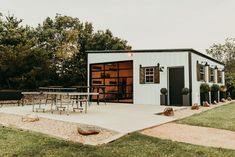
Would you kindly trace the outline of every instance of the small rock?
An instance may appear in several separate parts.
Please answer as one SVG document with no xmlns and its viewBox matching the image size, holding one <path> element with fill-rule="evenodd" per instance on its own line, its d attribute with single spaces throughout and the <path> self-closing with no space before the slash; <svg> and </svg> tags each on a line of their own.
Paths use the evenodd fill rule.
<svg viewBox="0 0 235 157">
<path fill-rule="evenodd" d="M 225 102 L 227 101 L 223 98 L 222 97 L 221 102 Z"/>
<path fill-rule="evenodd" d="M 217 104 L 217 103 L 216 99 L 214 102 L 213 100 L 213 104 Z"/>
<path fill-rule="evenodd" d="M 166 109 L 165 107 L 163 114 L 166 116 L 174 116 L 174 113 L 173 108 L 169 107 L 167 107 Z"/>
<path fill-rule="evenodd" d="M 36 115 L 25 115 L 27 116 L 23 116 L 22 119 L 23 122 L 34 122 L 39 121 L 39 117 Z"/>
<path fill-rule="evenodd" d="M 90 135 L 94 135 L 99 134 L 99 131 L 95 130 L 86 130 L 79 127 L 77 127 L 77 132 L 82 135 L 86 136 Z"/>
<path fill-rule="evenodd" d="M 198 110 L 199 109 L 199 105 L 196 103 L 194 103 L 191 107 L 192 110 Z"/>
<path fill-rule="evenodd" d="M 206 101 L 203 102 L 203 107 L 210 107 L 210 104 Z"/>
</svg>

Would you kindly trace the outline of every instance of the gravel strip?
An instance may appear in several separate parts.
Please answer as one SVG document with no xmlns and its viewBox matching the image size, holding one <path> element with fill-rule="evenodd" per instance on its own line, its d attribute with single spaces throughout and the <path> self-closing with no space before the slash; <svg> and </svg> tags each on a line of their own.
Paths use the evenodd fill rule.
<svg viewBox="0 0 235 157">
<path fill-rule="evenodd" d="M 106 143 L 108 139 L 111 139 L 119 134 L 119 133 L 114 131 L 105 129 L 100 127 L 90 125 L 74 123 L 66 122 L 55 120 L 48 119 L 39 117 L 39 121 L 33 122 L 23 122 L 22 120 L 22 116 L 15 115 L 11 114 L 0 113 L 0 124 L 7 127 L 15 128 L 37 132 L 38 132 L 49 135 L 53 137 L 56 137 L 61 138 L 65 140 L 77 142 L 85 144 L 96 145 Z M 92 129 L 99 131 L 99 134 L 95 135 L 84 136 L 79 134 L 77 131 L 77 127 L 81 128 L 85 130 Z"/>
</svg>

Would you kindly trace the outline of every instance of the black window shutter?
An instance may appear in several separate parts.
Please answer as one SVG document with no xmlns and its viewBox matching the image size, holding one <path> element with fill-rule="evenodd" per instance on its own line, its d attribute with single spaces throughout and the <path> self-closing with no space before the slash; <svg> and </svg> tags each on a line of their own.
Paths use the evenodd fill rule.
<svg viewBox="0 0 235 157">
<path fill-rule="evenodd" d="M 208 67 L 208 74 L 209 82 L 213 81 L 211 79 L 211 69 L 212 68 Z"/>
<path fill-rule="evenodd" d="M 154 83 L 160 83 L 160 71 L 158 66 L 154 68 Z"/>
<path fill-rule="evenodd" d="M 140 84 L 145 84 L 145 68 L 140 65 L 139 70 L 139 78 Z"/>
<path fill-rule="evenodd" d="M 200 65 L 201 64 L 197 63 L 197 81 L 200 81 L 201 80 L 200 75 Z"/>
</svg>

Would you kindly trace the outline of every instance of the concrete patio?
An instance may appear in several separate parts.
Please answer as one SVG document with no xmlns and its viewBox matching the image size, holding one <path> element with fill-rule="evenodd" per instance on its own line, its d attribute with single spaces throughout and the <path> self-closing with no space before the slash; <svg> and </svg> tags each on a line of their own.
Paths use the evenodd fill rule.
<svg viewBox="0 0 235 157">
<path fill-rule="evenodd" d="M 78 112 L 75 113 L 71 112 L 69 116 L 64 113 L 61 114 L 57 113 L 52 114 L 49 112 L 44 113 L 42 112 L 32 112 L 32 106 L 28 105 L 29 106 L 17 107 L 6 107 L 0 108 L 0 113 L 4 113 L 20 115 L 33 114 L 37 115 L 40 117 L 68 122 L 72 122 L 76 123 L 93 125 L 108 129 L 119 132 L 124 134 L 140 130 L 158 125 L 175 120 L 175 118 L 158 115 L 155 114 L 162 112 L 167 106 L 151 105 L 145 105 L 123 104 L 119 104 L 111 103 L 105 105 L 101 103 L 101 105 L 92 104 L 88 106 L 88 110 L 87 114 Z M 174 110 L 182 109 L 185 107 L 173 107 Z"/>
</svg>

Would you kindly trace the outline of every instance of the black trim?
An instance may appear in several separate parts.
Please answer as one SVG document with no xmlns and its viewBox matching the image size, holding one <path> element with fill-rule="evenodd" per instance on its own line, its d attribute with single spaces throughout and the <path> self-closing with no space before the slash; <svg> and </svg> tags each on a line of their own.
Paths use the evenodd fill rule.
<svg viewBox="0 0 235 157">
<path fill-rule="evenodd" d="M 213 58 L 202 53 L 191 48 L 183 48 L 181 49 L 153 49 L 145 50 L 147 49 L 139 50 L 89 50 L 85 52 L 88 53 L 148 53 L 153 52 L 157 53 L 156 52 L 160 53 L 169 52 L 191 52 L 198 55 L 208 59 L 222 65 L 226 65 L 225 64 Z"/>
<path fill-rule="evenodd" d="M 169 98 L 169 105 L 172 106 L 182 106 L 183 105 L 183 101 L 182 104 L 176 104 L 172 103 L 172 99 L 171 98 L 173 94 L 171 96 L 171 92 L 170 87 L 171 83 L 170 70 L 173 69 L 183 69 L 183 89 L 185 86 L 185 72 L 184 71 L 185 67 L 183 66 L 174 66 L 176 67 L 172 66 L 174 67 L 168 67 L 168 78 L 167 82 L 168 86 L 169 90 L 168 88 L 169 94 L 168 92 Z M 182 100 L 182 95 L 180 99 Z"/>
<path fill-rule="evenodd" d="M 191 52 L 188 52 L 188 62 L 189 76 L 189 89 L 190 93 L 189 91 L 190 96 L 189 101 L 190 105 L 192 105 L 192 56 Z"/>
</svg>

